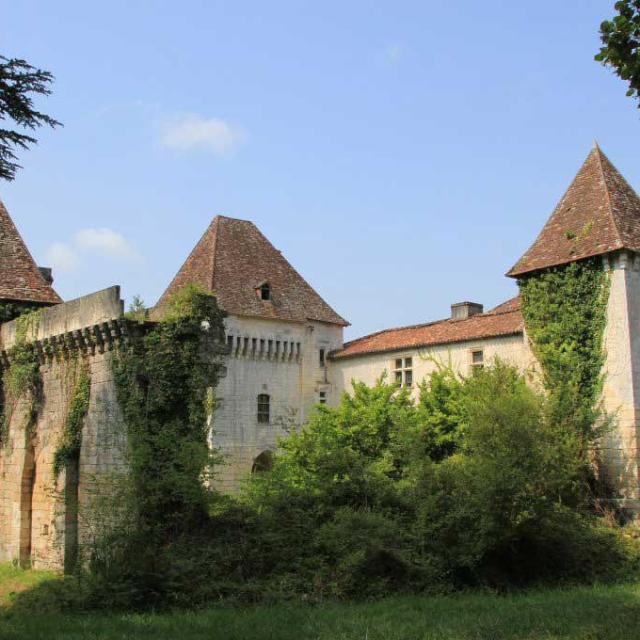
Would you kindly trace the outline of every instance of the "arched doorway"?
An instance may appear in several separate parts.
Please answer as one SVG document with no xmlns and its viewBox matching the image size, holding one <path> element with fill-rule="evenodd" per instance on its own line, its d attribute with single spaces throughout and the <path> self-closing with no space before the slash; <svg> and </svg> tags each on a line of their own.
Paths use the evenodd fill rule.
<svg viewBox="0 0 640 640">
<path fill-rule="evenodd" d="M 259 473 L 271 470 L 273 466 L 273 452 L 269 450 L 265 450 L 256 457 L 253 463 L 252 469 L 251 473 Z"/>
<path fill-rule="evenodd" d="M 31 565 L 32 543 L 32 519 L 33 495 L 36 475 L 35 452 L 33 443 L 28 443 L 25 450 L 24 464 L 21 481 L 20 494 L 20 524 L 19 547 L 19 558 L 20 566 L 28 569 Z"/>
</svg>

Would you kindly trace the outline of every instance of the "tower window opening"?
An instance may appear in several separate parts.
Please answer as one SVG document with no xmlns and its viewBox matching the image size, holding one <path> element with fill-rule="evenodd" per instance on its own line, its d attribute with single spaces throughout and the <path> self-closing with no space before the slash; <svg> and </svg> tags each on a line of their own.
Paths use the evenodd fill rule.
<svg viewBox="0 0 640 640">
<path fill-rule="evenodd" d="M 263 424 L 268 424 L 270 421 L 270 396 L 267 394 L 259 394 L 257 398 L 257 419 L 258 423 Z"/>
<path fill-rule="evenodd" d="M 260 286 L 258 290 L 260 299 L 264 301 L 268 301 L 272 300 L 272 292 L 271 287 L 269 283 L 265 283 Z"/>
</svg>

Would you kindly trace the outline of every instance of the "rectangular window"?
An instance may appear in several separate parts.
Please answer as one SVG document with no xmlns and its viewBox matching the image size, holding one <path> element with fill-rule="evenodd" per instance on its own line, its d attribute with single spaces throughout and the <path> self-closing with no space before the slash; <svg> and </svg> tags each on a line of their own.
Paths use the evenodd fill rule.
<svg viewBox="0 0 640 640">
<path fill-rule="evenodd" d="M 478 369 L 484 367 L 484 355 L 483 350 L 473 350 L 471 353 L 471 365 L 473 369 Z"/>
<path fill-rule="evenodd" d="M 327 400 L 327 392 L 325 391 L 320 391 L 319 394 L 319 403 L 322 404 L 326 404 Z"/>
<path fill-rule="evenodd" d="M 270 421 L 270 396 L 267 394 L 259 394 L 257 400 L 257 419 L 258 423 L 264 424 L 268 424 Z"/>
<path fill-rule="evenodd" d="M 393 372 L 395 383 L 403 387 L 412 387 L 413 382 L 412 357 L 407 357 L 403 358 L 397 358 L 394 360 L 395 368 Z"/>
<path fill-rule="evenodd" d="M 326 353 L 324 348 L 320 348 L 319 351 L 319 363 L 320 367 L 325 367 L 326 361 Z"/>
</svg>

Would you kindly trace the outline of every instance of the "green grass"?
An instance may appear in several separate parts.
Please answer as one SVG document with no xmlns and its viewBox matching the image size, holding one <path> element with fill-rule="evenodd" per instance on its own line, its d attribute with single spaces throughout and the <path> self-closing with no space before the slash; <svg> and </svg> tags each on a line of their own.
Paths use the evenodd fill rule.
<svg viewBox="0 0 640 640">
<path fill-rule="evenodd" d="M 41 571 L 26 571 L 8 564 L 0 564 L 0 610 L 10 605 L 16 594 L 23 592 L 53 578 L 54 574 L 49 572 Z"/>
<path fill-rule="evenodd" d="M 21 571 L 0 566 L 0 592 L 4 606 L 0 619 L 0 640 L 7 640 L 152 640 L 347 640 L 514 639 L 615 640 L 640 638 L 640 584 L 588 587 L 539 591 L 505 596 L 480 593 L 449 596 L 397 597 L 372 603 L 315 605 L 287 604 L 240 609 L 214 608 L 203 611 L 154 614 L 120 614 L 48 615 L 28 614 L 12 609 L 6 585 L 27 589 L 52 578 L 50 574 Z"/>
</svg>

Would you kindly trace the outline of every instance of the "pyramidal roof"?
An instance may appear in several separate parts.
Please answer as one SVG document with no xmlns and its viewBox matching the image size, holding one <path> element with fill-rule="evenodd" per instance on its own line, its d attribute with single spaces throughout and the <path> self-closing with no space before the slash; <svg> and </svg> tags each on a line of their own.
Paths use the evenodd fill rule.
<svg viewBox="0 0 640 640">
<path fill-rule="evenodd" d="M 44 277 L 38 268 L 3 203 L 0 200 L 0 300 L 35 302 L 47 304 L 53 304 L 62 303 L 61 299 Z"/>
<path fill-rule="evenodd" d="M 158 302 L 155 308 L 161 308 L 176 291 L 188 284 L 197 284 L 216 295 L 220 308 L 231 314 L 301 322 L 312 320 L 341 325 L 349 324 L 327 304 L 267 239 L 252 222 L 220 216 L 216 216 L 175 277 Z M 271 300 L 262 300 L 258 289 L 265 284 L 270 286 Z"/>
<path fill-rule="evenodd" d="M 640 198 L 596 144 L 585 161 L 572 183 L 533 244 L 509 272 L 507 276 L 518 277 L 533 271 L 563 264 L 621 249 L 640 251 Z"/>
</svg>

